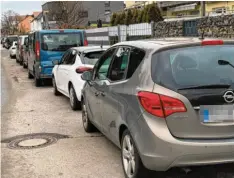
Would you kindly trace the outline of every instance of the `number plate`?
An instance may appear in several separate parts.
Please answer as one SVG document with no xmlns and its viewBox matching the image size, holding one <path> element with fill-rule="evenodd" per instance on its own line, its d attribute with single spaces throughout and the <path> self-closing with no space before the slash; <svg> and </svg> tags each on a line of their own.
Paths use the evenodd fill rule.
<svg viewBox="0 0 234 178">
<path fill-rule="evenodd" d="M 203 123 L 224 123 L 229 122 L 234 123 L 234 105 L 210 105 L 208 106 L 201 106 L 200 109 L 200 118 Z"/>
</svg>

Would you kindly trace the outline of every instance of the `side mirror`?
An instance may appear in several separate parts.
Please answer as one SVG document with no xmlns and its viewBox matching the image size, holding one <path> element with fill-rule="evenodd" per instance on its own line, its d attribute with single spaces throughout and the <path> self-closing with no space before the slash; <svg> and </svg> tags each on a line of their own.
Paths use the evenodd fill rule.
<svg viewBox="0 0 234 178">
<path fill-rule="evenodd" d="M 53 65 L 59 65 L 59 63 L 60 65 L 59 60 L 54 60 L 52 61 Z"/>
<path fill-rule="evenodd" d="M 222 60 L 218 60 L 218 64 L 221 65 L 229 65 L 230 63 L 228 61 Z"/>
<path fill-rule="evenodd" d="M 92 72 L 91 71 L 87 71 L 85 72 L 81 75 L 81 79 L 85 81 L 91 81 L 92 77 Z"/>
</svg>

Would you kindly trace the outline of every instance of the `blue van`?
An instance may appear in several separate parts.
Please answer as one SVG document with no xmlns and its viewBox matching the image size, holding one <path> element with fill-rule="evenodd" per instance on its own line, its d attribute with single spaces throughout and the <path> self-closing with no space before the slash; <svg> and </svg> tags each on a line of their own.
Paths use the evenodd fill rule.
<svg viewBox="0 0 234 178">
<path fill-rule="evenodd" d="M 42 30 L 33 32 L 29 34 L 28 41 L 28 52 L 27 56 L 28 70 L 28 78 L 34 78 L 35 82 L 35 86 L 40 86 L 43 80 L 52 78 L 52 70 L 54 66 L 52 62 L 54 60 L 60 60 L 65 51 L 72 47 L 87 46 L 88 44 L 85 32 L 84 30 L 70 29 L 57 29 L 55 30 Z"/>
</svg>

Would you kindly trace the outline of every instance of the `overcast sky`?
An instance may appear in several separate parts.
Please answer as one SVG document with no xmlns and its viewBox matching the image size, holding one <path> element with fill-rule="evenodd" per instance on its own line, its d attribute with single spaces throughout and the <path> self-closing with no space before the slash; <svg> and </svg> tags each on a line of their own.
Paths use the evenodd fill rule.
<svg viewBox="0 0 234 178">
<path fill-rule="evenodd" d="M 1 12 L 6 12 L 4 11 L 12 10 L 21 15 L 31 14 L 35 11 L 40 11 L 42 10 L 41 5 L 45 3 L 45 1 L 1 1 Z"/>
</svg>

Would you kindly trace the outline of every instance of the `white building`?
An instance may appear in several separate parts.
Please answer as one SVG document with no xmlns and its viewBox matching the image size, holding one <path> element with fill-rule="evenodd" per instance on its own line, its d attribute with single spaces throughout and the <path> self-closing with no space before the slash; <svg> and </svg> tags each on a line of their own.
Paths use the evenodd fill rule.
<svg viewBox="0 0 234 178">
<path fill-rule="evenodd" d="M 43 28 L 43 16 L 42 11 L 38 16 L 33 19 L 30 24 L 31 24 L 31 31 L 33 31 L 42 30 Z"/>
</svg>

